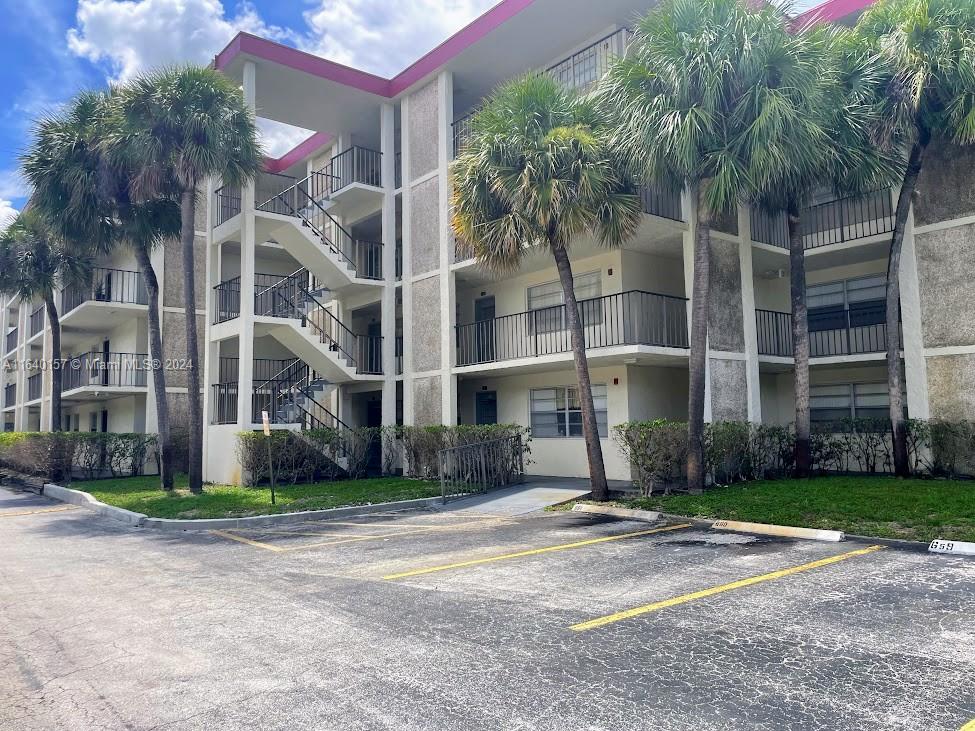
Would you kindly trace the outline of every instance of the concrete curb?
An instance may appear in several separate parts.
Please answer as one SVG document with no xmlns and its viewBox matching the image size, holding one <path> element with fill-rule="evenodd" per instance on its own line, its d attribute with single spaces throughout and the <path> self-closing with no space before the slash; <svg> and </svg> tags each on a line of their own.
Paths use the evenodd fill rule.
<svg viewBox="0 0 975 731">
<path fill-rule="evenodd" d="M 147 518 L 142 525 L 144 528 L 166 532 L 173 532 L 199 530 L 223 530 L 239 528 L 249 528 L 282 525 L 306 521 L 325 520 L 371 514 L 381 512 L 392 512 L 433 507 L 441 503 L 442 498 L 436 497 L 375 504 L 344 507 L 322 510 L 236 518 L 183 520 L 175 519 Z"/>
<path fill-rule="evenodd" d="M 655 511 L 651 511 L 590 504 L 578 503 L 573 507 L 572 512 L 603 515 L 625 519 L 649 522 L 657 522 L 661 519 L 662 513 Z"/>
<path fill-rule="evenodd" d="M 89 494 L 84 492 L 49 483 L 45 483 L 40 492 L 43 496 L 63 502 L 83 507 L 96 513 L 101 516 L 120 522 L 133 527 L 142 527 L 147 519 L 145 515 L 102 503 Z"/>
<path fill-rule="evenodd" d="M 828 542 L 839 542 L 844 539 L 844 535 L 841 531 L 823 530 L 797 527 L 724 520 L 717 520 L 712 523 L 711 529 L 716 530 L 796 538 Z"/>
</svg>

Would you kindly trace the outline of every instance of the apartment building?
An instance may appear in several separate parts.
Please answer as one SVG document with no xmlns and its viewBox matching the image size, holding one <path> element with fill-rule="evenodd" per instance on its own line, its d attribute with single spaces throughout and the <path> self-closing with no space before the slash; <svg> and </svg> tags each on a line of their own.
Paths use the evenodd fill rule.
<svg viewBox="0 0 975 731">
<path fill-rule="evenodd" d="M 156 403 L 148 344 L 148 296 L 134 256 L 123 248 L 94 262 L 91 284 L 63 289 L 55 295 L 61 326 L 62 359 L 66 362 L 62 372 L 62 430 L 71 431 L 150 433 L 157 431 Z M 2 413 L 5 431 L 35 431 L 52 429 L 50 364 L 53 360 L 51 333 L 45 308 L 42 301 L 25 302 L 16 297 L 4 298 L 0 327 L 4 334 L 3 357 L 4 364 Z M 185 360 L 184 305 L 180 243 L 173 240 L 158 248 L 151 256 L 160 286 L 162 330 L 171 424 L 177 428 L 188 424 L 186 376 L 180 361 Z M 202 271 L 206 245 L 205 206 L 198 218 L 197 246 Z M 205 320 L 204 284 L 198 284 L 198 309 L 201 331 Z"/>
<path fill-rule="evenodd" d="M 532 473 L 567 476 L 588 474 L 570 350 L 556 268 L 543 252 L 529 257 L 516 275 L 498 278 L 457 254 L 450 226 L 448 166 L 462 144 L 470 115 L 497 84 L 531 69 L 546 70 L 569 88 L 585 93 L 627 44 L 627 25 L 650 7 L 648 0 L 505 0 L 392 79 L 381 78 L 248 34 L 240 34 L 215 58 L 215 66 L 240 84 L 246 101 L 259 117 L 315 131 L 303 144 L 268 165 L 258 180 L 240 190 L 211 180 L 197 225 L 199 299 L 204 366 L 205 479 L 235 483 L 242 478 L 235 447 L 237 432 L 259 428 L 263 411 L 279 429 L 512 422 L 532 427 Z M 585 238 L 573 243 L 571 255 L 585 326 L 594 393 L 609 477 L 628 480 L 630 470 L 611 439 L 611 427 L 631 419 L 687 418 L 689 304 L 695 217 L 684 192 L 643 189 L 644 219 L 637 235 L 620 250 L 604 250 Z M 908 227 L 901 264 L 902 336 L 908 412 L 911 417 L 975 418 L 975 306 L 968 295 L 974 275 L 975 207 L 968 151 L 932 150 Z M 812 344 L 811 387 L 813 420 L 886 413 L 883 297 L 896 191 L 883 190 L 852 200 L 825 194 L 803 214 Z M 793 417 L 787 238 L 784 219 L 744 208 L 728 214 L 714 233 L 706 418 L 787 424 Z M 110 299 L 84 292 L 64 318 L 72 352 L 145 353 L 144 295 L 113 274 Z M 70 428 L 153 429 L 151 385 L 137 370 L 125 384 L 85 383 L 65 390 Z M 34 374 L 7 373 L 3 414 L 8 428 L 43 427 L 48 392 Z M 9 301 L 3 311 L 9 353 L 34 354 L 50 347 L 32 306 Z M 181 343 L 183 312 L 175 259 L 163 252 L 165 343 Z M 867 3 L 830 1 L 811 12 L 827 22 L 850 22 Z M 170 390 L 185 403 L 185 385 L 175 377 Z M 134 271 L 131 262 L 117 261 L 111 267 Z"/>
</svg>

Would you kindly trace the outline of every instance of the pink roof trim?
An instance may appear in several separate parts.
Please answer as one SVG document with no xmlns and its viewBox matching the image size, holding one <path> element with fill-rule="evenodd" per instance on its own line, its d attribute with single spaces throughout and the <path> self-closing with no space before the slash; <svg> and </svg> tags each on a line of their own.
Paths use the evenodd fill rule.
<svg viewBox="0 0 975 731">
<path fill-rule="evenodd" d="M 871 5 L 875 0 L 825 0 L 827 1 L 797 16 L 795 20 L 796 25 L 802 25 L 836 21 L 854 13 L 858 12 Z"/>
<path fill-rule="evenodd" d="M 332 140 L 332 135 L 326 132 L 316 132 L 295 147 L 280 158 L 265 158 L 265 168 L 267 172 L 278 173 L 290 167 L 294 164 L 309 156 Z"/>
</svg>

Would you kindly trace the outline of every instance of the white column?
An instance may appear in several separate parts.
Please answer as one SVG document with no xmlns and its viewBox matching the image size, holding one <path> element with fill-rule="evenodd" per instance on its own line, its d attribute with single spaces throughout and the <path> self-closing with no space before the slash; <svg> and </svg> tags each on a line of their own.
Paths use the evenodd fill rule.
<svg viewBox="0 0 975 731">
<path fill-rule="evenodd" d="M 239 430 L 249 430 L 253 423 L 251 409 L 253 385 L 254 331 L 254 296 L 256 241 L 254 206 L 255 185 L 253 181 L 242 187 L 241 224 L 240 291 L 240 315 L 236 321 L 239 327 L 238 413 L 237 424 Z M 245 102 L 252 111 L 256 109 L 256 68 L 254 63 L 247 61 L 243 69 L 243 90 Z"/>
<path fill-rule="evenodd" d="M 441 370 L 442 424 L 450 426 L 457 424 L 457 377 L 451 372 L 455 361 L 455 347 L 454 330 L 456 311 L 456 287 L 455 278 L 450 268 L 453 258 L 453 252 L 450 216 L 450 205 L 451 187 L 449 177 L 449 165 L 453 156 L 453 141 L 451 130 L 453 115 L 453 77 L 451 72 L 444 71 L 438 77 L 438 143 L 440 248 L 440 276 Z"/>
<path fill-rule="evenodd" d="M 396 289 L 395 266 L 396 234 L 395 157 L 395 106 L 390 103 L 384 103 L 381 108 L 381 138 L 383 198 L 382 211 L 382 240 L 383 244 L 382 261 L 384 284 L 381 301 L 382 357 L 382 367 L 384 376 L 382 392 L 382 426 L 394 426 L 396 422 L 396 379 L 395 356 L 396 318 Z"/>
<path fill-rule="evenodd" d="M 24 344 L 24 333 L 26 326 L 25 314 L 26 306 L 24 302 L 17 300 L 18 311 L 16 319 L 17 335 L 17 345 L 13 356 L 18 360 L 17 375 L 17 406 L 15 412 L 15 430 L 20 431 L 26 431 L 28 424 L 28 410 L 24 405 L 28 398 L 27 387 L 28 373 L 24 365 L 28 359 L 28 350 Z"/>
<path fill-rule="evenodd" d="M 205 188 L 206 203 L 205 232 L 205 253 L 206 266 L 205 270 L 204 309 L 206 313 L 204 324 L 204 345 L 202 350 L 203 364 L 203 433 L 208 435 L 214 407 L 211 385 L 216 381 L 214 375 L 219 370 L 219 345 L 211 340 L 211 330 L 214 319 L 214 288 L 219 282 L 220 247 L 214 246 L 212 241 L 214 192 L 216 187 L 215 178 L 209 178 Z M 210 445 L 210 439 L 205 437 L 203 441 L 203 456 L 204 474 L 206 475 Z M 152 399 L 152 386 L 150 382 L 150 392 L 147 398 Z"/>
<path fill-rule="evenodd" d="M 744 349 L 746 358 L 747 416 L 749 422 L 758 423 L 762 422 L 756 315 L 755 310 L 754 281 L 750 224 L 750 216 L 746 207 L 741 206 L 738 210 L 739 252 L 739 260 L 741 275 L 741 285 Z"/>
<path fill-rule="evenodd" d="M 909 214 L 905 230 L 899 272 L 905 380 L 907 395 L 908 415 L 914 419 L 930 419 L 930 413 L 923 339 L 920 292 L 914 235 L 914 213 L 912 208 Z M 896 209 L 896 196 L 893 204 Z"/>
<path fill-rule="evenodd" d="M 410 101 L 408 96 L 401 101 L 401 153 L 402 187 L 401 197 L 402 203 L 402 282 L 401 286 L 404 323 L 403 376 L 403 417 L 405 425 L 413 425 L 415 420 L 412 377 L 413 373 L 412 335 L 410 328 L 406 326 L 412 318 L 412 273 L 411 228 L 412 206 L 412 181 L 409 136 L 410 114 Z"/>
</svg>

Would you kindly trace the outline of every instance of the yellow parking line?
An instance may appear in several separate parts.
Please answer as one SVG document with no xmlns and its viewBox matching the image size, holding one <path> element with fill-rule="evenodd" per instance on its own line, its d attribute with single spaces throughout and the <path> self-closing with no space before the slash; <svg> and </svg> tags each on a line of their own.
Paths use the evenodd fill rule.
<svg viewBox="0 0 975 731">
<path fill-rule="evenodd" d="M 975 719 L 963 725 L 959 731 L 975 731 Z"/>
<path fill-rule="evenodd" d="M 881 550 L 885 547 L 879 544 L 833 556 L 797 566 L 741 580 L 623 611 L 570 626 L 573 631 L 583 631 L 596 628 L 641 615 L 721 593 L 784 577 L 833 564 L 844 560 Z"/>
<path fill-rule="evenodd" d="M 238 536 L 226 531 L 218 530 L 212 530 L 211 533 L 215 535 L 266 550 L 274 552 L 281 552 L 285 549 L 279 547 L 246 538 L 242 536 Z"/>
<path fill-rule="evenodd" d="M 385 580 L 392 580 L 466 567 L 540 554 L 592 545 L 629 538 L 691 527 L 691 524 L 680 524 L 660 527 L 646 530 L 551 546 L 467 561 L 430 567 L 384 576 Z"/>
<path fill-rule="evenodd" d="M 77 506 L 66 505 L 68 506 L 62 506 L 26 511 L 7 513 L 0 513 L 0 518 L 23 516 L 38 514 L 64 511 L 77 509 Z"/>
</svg>

